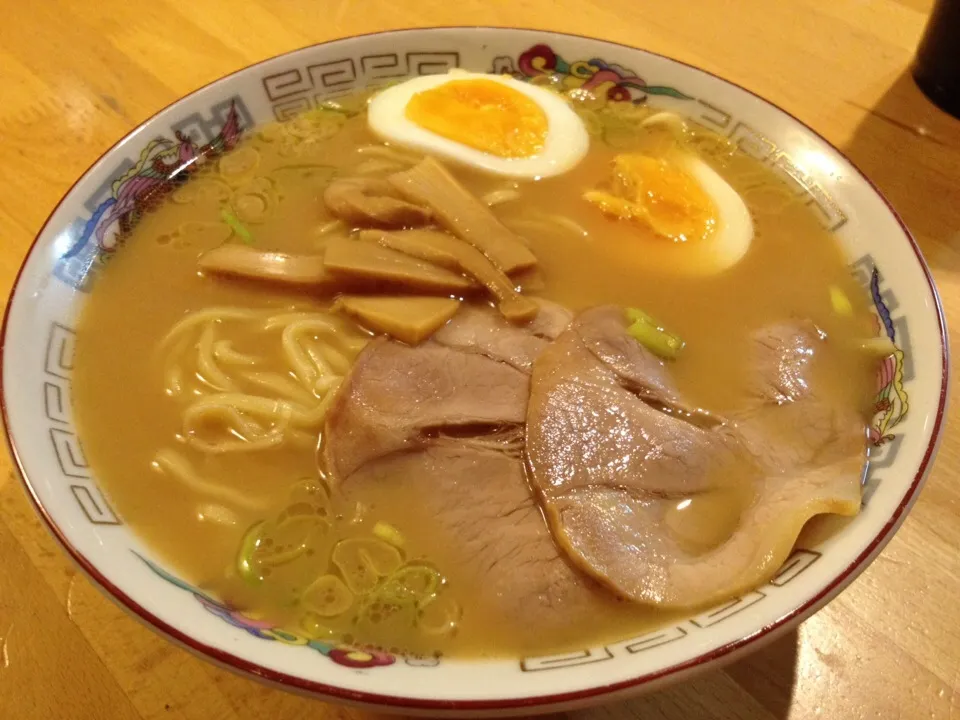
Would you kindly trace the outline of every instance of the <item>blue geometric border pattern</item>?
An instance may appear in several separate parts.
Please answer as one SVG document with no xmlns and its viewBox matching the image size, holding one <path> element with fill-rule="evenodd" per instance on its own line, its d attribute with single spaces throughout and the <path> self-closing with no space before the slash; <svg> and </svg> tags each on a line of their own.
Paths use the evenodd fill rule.
<svg viewBox="0 0 960 720">
<path fill-rule="evenodd" d="M 286 120 L 306 110 L 316 107 L 317 103 L 368 87 L 375 87 L 407 77 L 445 73 L 460 66 L 460 52 L 454 49 L 442 51 L 411 51 L 403 53 L 384 53 L 346 57 L 325 62 L 291 67 L 262 77 L 261 82 L 267 99 L 277 120 Z"/>
<path fill-rule="evenodd" d="M 795 551 L 766 586 L 702 612 L 686 621 L 654 630 L 636 637 L 602 646 L 557 655 L 522 658 L 519 663 L 522 672 L 540 672 L 603 662 L 627 655 L 634 655 L 654 650 L 684 639 L 705 628 L 715 626 L 750 609 L 769 595 L 765 591 L 767 587 L 781 588 L 801 575 L 821 557 L 821 553 L 811 550 L 800 549 Z"/>
<path fill-rule="evenodd" d="M 96 525 L 122 525 L 121 521 L 115 513 L 92 477 L 80 440 L 70 419 L 72 398 L 71 377 L 73 369 L 76 337 L 75 330 L 55 321 L 49 328 L 44 361 L 44 377 L 41 400 L 48 425 L 47 431 L 61 474 L 87 520 Z"/>
</svg>

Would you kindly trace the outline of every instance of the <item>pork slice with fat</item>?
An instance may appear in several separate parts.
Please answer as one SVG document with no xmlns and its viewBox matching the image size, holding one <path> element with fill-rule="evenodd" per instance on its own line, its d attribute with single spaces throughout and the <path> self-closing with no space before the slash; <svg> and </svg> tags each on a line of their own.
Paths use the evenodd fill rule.
<svg viewBox="0 0 960 720">
<path fill-rule="evenodd" d="M 526 448 L 531 477 L 556 539 L 579 567 L 621 595 L 634 601 L 667 607 L 695 607 L 728 598 L 768 580 L 784 562 L 806 520 L 819 513 L 855 514 L 859 510 L 864 441 L 862 417 L 819 390 L 815 371 L 824 341 L 805 324 L 785 324 L 765 329 L 754 337 L 753 396 L 742 411 L 724 419 L 691 412 L 670 380 L 669 369 L 626 334 L 626 318 L 607 308 L 583 313 L 534 363 Z M 737 490 L 741 500 L 732 528 L 717 540 L 694 547 L 677 522 L 678 509 Z"/>
</svg>

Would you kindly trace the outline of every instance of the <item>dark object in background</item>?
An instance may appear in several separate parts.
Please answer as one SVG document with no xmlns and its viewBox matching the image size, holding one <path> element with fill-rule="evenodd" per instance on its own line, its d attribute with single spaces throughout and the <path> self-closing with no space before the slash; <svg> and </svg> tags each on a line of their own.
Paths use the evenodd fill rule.
<svg viewBox="0 0 960 720">
<path fill-rule="evenodd" d="M 923 92 L 942 109 L 954 116 L 960 118 L 960 0 L 937 0 L 918 48 L 912 72 L 915 80 Z"/>
</svg>

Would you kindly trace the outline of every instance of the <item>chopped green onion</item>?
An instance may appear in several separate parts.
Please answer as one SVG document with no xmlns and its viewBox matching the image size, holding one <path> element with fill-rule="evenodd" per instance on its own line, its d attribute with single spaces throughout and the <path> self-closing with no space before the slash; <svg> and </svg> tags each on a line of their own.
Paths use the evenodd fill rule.
<svg viewBox="0 0 960 720">
<path fill-rule="evenodd" d="M 671 359 L 675 358 L 684 345 L 683 341 L 675 336 L 665 332 L 650 324 L 640 321 L 635 321 L 626 331 L 643 346 L 660 357 Z"/>
<path fill-rule="evenodd" d="M 398 548 L 404 547 L 404 539 L 401 533 L 393 526 L 383 522 L 377 522 L 372 531 L 374 535 L 388 543 Z"/>
<path fill-rule="evenodd" d="M 880 336 L 860 341 L 859 348 L 865 352 L 880 359 L 885 358 L 895 353 L 897 349 L 891 340 L 885 335 Z"/>
<path fill-rule="evenodd" d="M 674 359 L 686 344 L 677 336 L 667 331 L 648 314 L 636 308 L 628 308 L 625 313 L 632 324 L 627 328 L 627 332 L 642 345 L 655 354 L 663 358 Z"/>
<path fill-rule="evenodd" d="M 399 603 L 412 602 L 418 605 L 428 604 L 436 595 L 443 583 L 443 578 L 437 570 L 427 565 L 416 564 L 403 567 L 392 576 L 385 580 L 378 592 L 379 599 Z"/>
<path fill-rule="evenodd" d="M 243 579 L 249 582 L 258 582 L 262 580 L 258 572 L 254 566 L 253 554 L 258 548 L 260 541 L 260 532 L 263 528 L 264 522 L 259 522 L 251 527 L 243 537 L 237 562 L 237 568 L 240 575 Z"/>
<path fill-rule="evenodd" d="M 627 318 L 632 322 L 641 321 L 656 326 L 657 324 L 652 317 L 643 311 L 637 308 L 627 308 L 626 311 Z"/>
<path fill-rule="evenodd" d="M 853 307 L 849 299 L 842 289 L 836 285 L 832 285 L 829 289 L 831 304 L 835 313 L 839 315 L 848 317 L 853 315 Z"/>
<path fill-rule="evenodd" d="M 344 115 L 348 118 L 354 117 L 360 113 L 358 111 L 345 108 L 341 104 L 334 101 L 325 101 L 320 103 L 317 109 L 318 111 L 335 112 Z"/>
<path fill-rule="evenodd" d="M 244 243 L 251 245 L 255 242 L 252 234 L 248 228 L 242 223 L 230 209 L 225 207 L 221 211 L 221 218 Z"/>
<path fill-rule="evenodd" d="M 338 576 L 331 574 L 326 574 L 315 580 L 301 595 L 300 602 L 317 614 L 325 618 L 337 617 L 350 609 L 354 602 L 354 595 Z"/>
<path fill-rule="evenodd" d="M 456 632 L 462 613 L 462 608 L 456 601 L 449 597 L 435 597 L 421 605 L 417 621 L 417 627 L 420 632 L 429 636 L 450 635 Z"/>
</svg>

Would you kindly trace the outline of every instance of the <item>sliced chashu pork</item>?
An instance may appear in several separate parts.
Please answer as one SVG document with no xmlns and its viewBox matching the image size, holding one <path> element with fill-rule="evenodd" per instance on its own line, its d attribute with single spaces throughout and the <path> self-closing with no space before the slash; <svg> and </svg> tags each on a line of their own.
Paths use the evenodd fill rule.
<svg viewBox="0 0 960 720">
<path fill-rule="evenodd" d="M 863 461 L 863 422 L 857 413 L 819 395 L 811 380 L 821 340 L 810 328 L 786 324 L 755 335 L 754 392 L 748 407 L 734 419 L 706 418 L 686 410 L 663 365 L 626 335 L 626 320 L 618 308 L 598 308 L 582 314 L 535 362 L 527 426 L 527 450 L 531 481 L 538 490 L 556 539 L 580 567 L 623 596 L 636 601 L 670 607 L 697 606 L 731 597 L 770 578 L 785 560 L 806 520 L 819 513 L 856 514 L 860 501 L 860 472 Z M 709 550 L 694 549 L 671 529 L 670 516 L 683 496 L 722 491 L 753 482 L 754 497 L 746 502 L 732 535 Z"/>
<path fill-rule="evenodd" d="M 539 324 L 522 332 L 488 309 L 461 311 L 446 329 L 414 349 L 384 339 L 370 343 L 358 357 L 326 421 L 323 460 L 331 480 L 348 502 L 379 496 L 378 487 L 402 485 L 402 495 L 415 499 L 423 518 L 429 518 L 446 549 L 478 579 L 479 601 L 492 611 L 516 625 L 517 633 L 561 633 L 598 610 L 598 603 L 609 603 L 608 593 L 571 567 L 554 541 L 526 481 L 523 464 L 523 428 L 529 392 L 529 373 L 524 371 L 562 328 L 567 316 L 554 306 L 546 306 Z M 501 324 L 517 343 L 505 348 L 490 328 Z"/>
<path fill-rule="evenodd" d="M 429 340 L 414 348 L 381 337 L 371 342 L 358 356 L 328 414 L 324 436 L 324 453 L 327 470 L 336 478 L 346 479 L 369 461 L 400 451 L 416 450 L 442 430 L 464 432 L 474 428 L 481 432 L 502 427 L 523 425 L 529 391 L 529 376 L 508 365 L 478 354 L 451 349 Z"/>
<path fill-rule="evenodd" d="M 480 354 L 505 363 L 529 375 L 534 361 L 553 339 L 557 338 L 570 322 L 572 317 L 568 310 L 556 304 L 538 300 L 539 311 L 531 321 L 524 325 L 516 325 L 509 322 L 500 314 L 490 312 L 488 308 L 475 305 L 465 305 L 453 319 L 437 332 L 433 338 L 439 345 L 475 354 Z"/>
<path fill-rule="evenodd" d="M 464 304 L 454 317 L 429 340 L 413 348 L 381 337 L 371 342 L 355 362 L 329 412 L 324 443 L 324 463 L 334 476 L 345 478 L 370 459 L 401 450 L 413 449 L 442 429 L 483 434 L 498 427 L 523 426 L 529 393 L 529 370 L 535 358 L 564 330 L 572 315 L 554 303 L 538 301 L 541 311 L 527 326 L 515 326 L 488 307 Z"/>
<path fill-rule="evenodd" d="M 622 309 L 602 306 L 585 312 L 539 356 L 533 370 L 533 387 L 527 427 L 528 459 L 537 486 L 549 499 L 551 494 L 590 486 L 621 487 L 635 493 L 682 496 L 711 489 L 734 468 L 742 466 L 739 441 L 726 425 L 709 415 L 686 409 L 680 402 L 664 365 L 626 335 Z"/>
<path fill-rule="evenodd" d="M 497 438 L 439 438 L 423 443 L 417 451 L 390 454 L 372 461 L 340 483 L 340 490 L 348 503 L 378 497 L 385 486 L 402 486 L 403 495 L 416 499 L 416 517 L 431 524 L 431 533 L 442 543 L 444 556 L 466 570 L 465 576 L 475 579 L 478 605 L 503 623 L 513 623 L 516 632 L 529 633 L 531 638 L 546 632 L 558 635 L 598 611 L 598 603 L 609 603 L 609 592 L 573 568 L 557 547 L 525 479 L 521 454 L 522 430 L 512 443 L 507 433 Z"/>
</svg>

